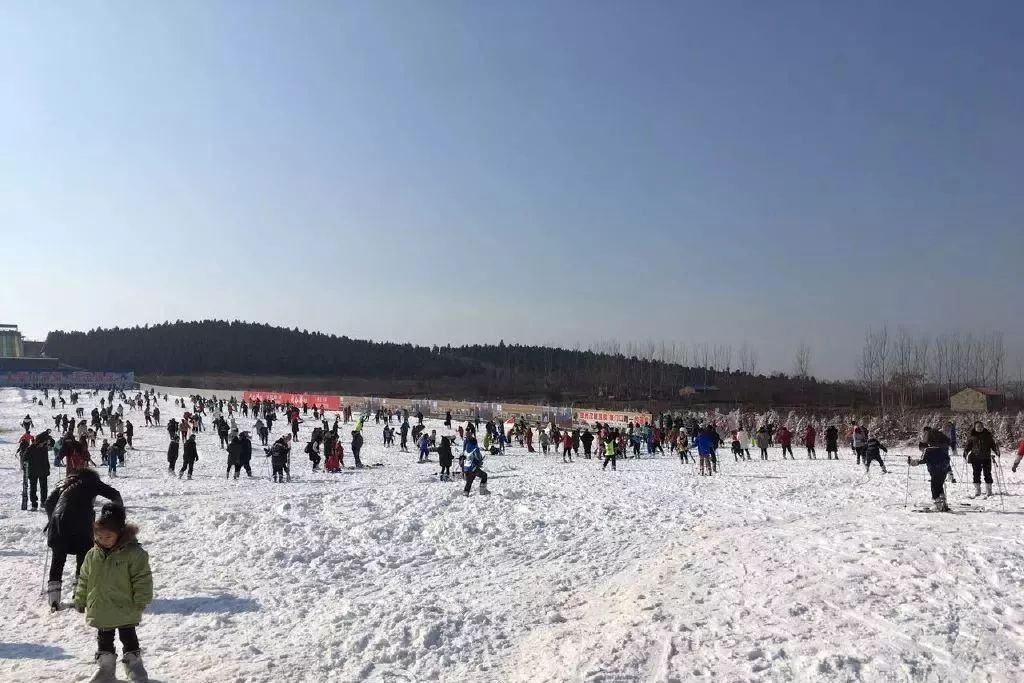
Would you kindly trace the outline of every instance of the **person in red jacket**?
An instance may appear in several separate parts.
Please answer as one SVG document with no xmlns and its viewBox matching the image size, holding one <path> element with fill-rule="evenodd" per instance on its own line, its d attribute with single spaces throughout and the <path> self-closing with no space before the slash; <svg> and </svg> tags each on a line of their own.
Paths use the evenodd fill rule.
<svg viewBox="0 0 1024 683">
<path fill-rule="evenodd" d="M 786 426 L 782 426 L 777 432 L 776 437 L 783 450 L 783 458 L 785 460 L 787 451 L 791 458 L 795 460 L 795 457 L 792 450 L 792 440 L 793 436 Z"/>
<path fill-rule="evenodd" d="M 1012 467 L 1012 471 L 1016 473 L 1018 466 L 1024 457 L 1024 439 L 1022 439 L 1019 444 L 1017 451 L 1017 457 Z"/>
<path fill-rule="evenodd" d="M 804 435 L 804 444 L 807 450 L 809 460 L 810 459 L 816 459 L 815 443 L 816 441 L 816 431 L 812 425 L 808 425 L 805 430 Z"/>
<path fill-rule="evenodd" d="M 573 443 L 571 433 L 567 430 L 563 435 L 561 441 L 563 452 L 563 462 L 572 462 L 572 451 Z"/>
</svg>

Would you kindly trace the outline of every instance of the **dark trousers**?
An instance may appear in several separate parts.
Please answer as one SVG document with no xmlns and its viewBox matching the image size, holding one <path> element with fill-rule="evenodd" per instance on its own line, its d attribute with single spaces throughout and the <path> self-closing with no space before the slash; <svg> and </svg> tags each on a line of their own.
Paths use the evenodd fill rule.
<svg viewBox="0 0 1024 683">
<path fill-rule="evenodd" d="M 859 447 L 855 447 L 854 449 L 856 456 L 857 460 L 857 464 L 860 464 L 865 455 L 866 447 L 861 446 Z"/>
<path fill-rule="evenodd" d="M 808 457 L 811 458 L 816 458 L 816 452 L 815 448 L 812 444 L 811 446 L 807 446 Z"/>
<path fill-rule="evenodd" d="M 135 626 L 123 626 L 115 629 L 100 629 L 97 632 L 97 648 L 99 652 L 116 654 L 114 643 L 115 630 L 118 632 L 122 647 L 124 653 L 139 653 L 140 647 Z"/>
<path fill-rule="evenodd" d="M 689 463 L 689 449 L 681 449 L 679 452 L 680 461 L 683 463 Z"/>
<path fill-rule="evenodd" d="M 614 471 L 616 468 L 617 458 L 617 454 L 612 454 L 610 455 L 606 455 L 601 469 L 605 469 L 610 462 Z"/>
<path fill-rule="evenodd" d="M 784 460 L 787 453 L 792 457 L 795 459 L 791 446 L 783 446 L 783 456 Z"/>
<path fill-rule="evenodd" d="M 228 442 L 228 432 L 217 432 L 220 440 L 220 445 L 223 450 Z"/>
<path fill-rule="evenodd" d="M 67 554 L 64 550 L 53 550 L 49 576 L 49 580 L 58 582 L 62 581 Z M 87 551 L 75 554 L 76 564 L 75 576 L 78 576 Z"/>
<path fill-rule="evenodd" d="M 465 479 L 466 481 L 464 491 L 468 494 L 471 490 L 472 484 L 475 479 L 479 478 L 482 485 L 486 485 L 488 476 L 485 471 L 478 469 L 474 469 L 473 471 L 465 473 Z"/>
<path fill-rule="evenodd" d="M 28 477 L 30 492 L 30 497 L 32 508 L 36 510 L 40 497 L 44 502 L 48 496 L 47 485 L 47 477 L 40 475 L 32 475 Z M 37 496 L 37 487 L 38 489 L 38 499 Z"/>
<path fill-rule="evenodd" d="M 193 475 L 194 460 L 187 460 L 187 459 L 183 461 L 183 465 L 179 473 L 179 477 L 187 471 L 189 477 Z"/>
<path fill-rule="evenodd" d="M 944 496 L 944 492 L 945 472 L 939 477 L 930 479 L 931 493 L 933 500 Z"/>
<path fill-rule="evenodd" d="M 177 457 L 172 458 L 168 456 L 168 465 L 169 463 L 168 471 L 173 473 L 176 467 Z"/>
<path fill-rule="evenodd" d="M 984 481 L 989 484 L 993 483 L 992 470 L 992 460 L 990 458 L 985 460 L 972 462 L 973 483 L 980 484 L 982 475 L 984 473 Z M 33 505 L 35 505 L 35 499 L 33 495 Z"/>
<path fill-rule="evenodd" d="M 763 460 L 768 460 L 768 452 L 767 448 L 760 448 L 761 458 Z"/>
<path fill-rule="evenodd" d="M 835 459 L 838 459 L 838 450 L 837 446 L 832 445 L 828 445 L 826 448 L 828 459 L 832 459 L 833 454 L 835 455 Z"/>
<path fill-rule="evenodd" d="M 287 463 L 275 464 L 272 461 L 272 480 L 277 481 L 284 481 L 286 477 L 290 480 L 290 471 Z"/>
<path fill-rule="evenodd" d="M 870 457 L 865 454 L 864 458 L 864 462 L 866 469 L 869 469 L 872 461 L 877 461 L 881 467 L 884 472 L 886 470 L 885 465 L 881 457 L 880 453 L 876 453 Z"/>
<path fill-rule="evenodd" d="M 244 469 L 247 475 L 251 477 L 252 475 L 251 468 L 249 462 L 244 462 L 240 463 L 235 463 L 234 465 L 235 479 L 239 476 L 241 470 Z"/>
</svg>

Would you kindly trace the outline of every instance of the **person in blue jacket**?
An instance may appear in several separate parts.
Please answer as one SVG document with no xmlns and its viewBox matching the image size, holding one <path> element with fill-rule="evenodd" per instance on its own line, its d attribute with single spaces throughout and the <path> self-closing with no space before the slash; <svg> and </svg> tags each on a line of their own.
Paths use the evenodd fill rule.
<svg viewBox="0 0 1024 683">
<path fill-rule="evenodd" d="M 484 460 L 484 456 L 477 443 L 475 436 L 471 436 L 467 435 L 463 445 L 463 451 L 465 458 L 463 465 L 463 469 L 465 480 L 464 496 L 469 496 L 474 479 L 479 478 L 480 482 L 479 492 L 483 495 L 489 494 L 487 487 L 487 481 L 488 475 L 482 468 Z"/>
<path fill-rule="evenodd" d="M 707 476 L 713 475 L 713 464 L 712 459 L 715 453 L 716 440 L 713 434 L 706 428 L 702 428 L 698 433 L 696 441 L 700 465 L 700 474 L 705 476 L 705 467 Z"/>
<path fill-rule="evenodd" d="M 922 464 L 926 464 L 929 473 L 932 498 L 936 511 L 950 512 L 944 492 L 944 485 L 947 474 L 950 468 L 949 445 L 948 437 L 939 430 L 926 427 L 924 431 L 924 440 L 919 444 L 922 451 L 922 458 L 915 459 L 908 456 L 908 465 L 916 466 Z"/>
</svg>

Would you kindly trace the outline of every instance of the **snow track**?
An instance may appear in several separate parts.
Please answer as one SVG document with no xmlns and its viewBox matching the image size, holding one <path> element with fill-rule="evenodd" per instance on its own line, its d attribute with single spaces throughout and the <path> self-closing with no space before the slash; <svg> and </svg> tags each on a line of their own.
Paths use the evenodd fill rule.
<svg viewBox="0 0 1024 683">
<path fill-rule="evenodd" d="M 1019 483 L 1012 474 L 1004 511 L 997 500 L 978 501 L 962 515 L 915 515 L 903 508 L 907 472 L 899 457 L 888 458 L 893 474 L 865 476 L 845 452 L 841 461 L 808 460 L 737 463 L 722 450 L 722 476 L 704 479 L 674 457 L 619 461 L 619 471 L 602 471 L 596 459 L 563 464 L 560 457 L 525 454 L 520 448 L 487 460 L 492 496 L 463 498 L 460 482 L 437 482 L 435 464 L 417 465 L 415 454 L 383 449 L 379 427 L 367 424 L 363 461 L 386 466 L 336 474 L 312 473 L 300 447 L 292 459 L 293 483 L 272 484 L 257 447 L 253 463 L 258 479 L 225 480 L 225 456 L 211 431 L 199 434 L 200 458 L 192 482 L 166 476 L 166 431 L 138 426 L 144 421 L 135 410 L 136 446 L 116 481 L 153 563 L 156 599 L 138 632 L 155 682 L 375 681 L 569 681 L 616 683 L 631 681 L 1010 681 L 1024 678 L 1024 536 Z M 13 444 L 26 411 L 42 426 L 56 411 L 30 406 L 21 392 L 0 391 L 0 442 L 8 454 L 0 465 L 4 504 L 0 517 L 0 603 L 7 617 L 0 626 L 0 681 L 84 681 L 90 674 L 95 635 L 73 609 L 51 615 L 41 599 L 44 516 L 18 510 L 21 474 L 13 465 Z M 911 504 L 927 502 L 927 484 L 922 467 L 912 472 Z M 182 412 L 161 401 L 164 420 Z M 967 492 L 961 483 L 950 489 L 955 502 Z"/>
</svg>

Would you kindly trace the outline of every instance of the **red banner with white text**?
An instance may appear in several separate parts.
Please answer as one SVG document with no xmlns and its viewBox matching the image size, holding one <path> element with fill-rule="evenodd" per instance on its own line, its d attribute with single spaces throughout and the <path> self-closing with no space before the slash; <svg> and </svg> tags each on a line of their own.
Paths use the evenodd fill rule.
<svg viewBox="0 0 1024 683">
<path fill-rule="evenodd" d="M 243 391 L 243 399 L 248 402 L 270 400 L 280 405 L 289 404 L 300 406 L 305 403 L 311 408 L 315 406 L 322 406 L 326 409 L 335 411 L 340 410 L 342 405 L 341 398 L 337 395 L 329 395 L 297 393 L 266 391 Z"/>
</svg>

